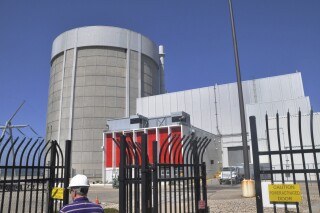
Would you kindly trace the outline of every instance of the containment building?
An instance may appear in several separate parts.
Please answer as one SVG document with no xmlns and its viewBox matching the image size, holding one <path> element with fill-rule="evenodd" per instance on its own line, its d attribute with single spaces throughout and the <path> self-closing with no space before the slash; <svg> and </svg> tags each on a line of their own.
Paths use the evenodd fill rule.
<svg viewBox="0 0 320 213">
<path fill-rule="evenodd" d="M 164 92 L 163 47 L 158 48 L 150 39 L 138 33 L 125 29 L 102 26 L 95 26 L 73 29 L 63 33 L 54 40 L 52 49 L 49 93 L 47 117 L 47 140 L 57 140 L 64 149 L 64 141 L 68 139 L 72 140 L 72 168 L 74 173 L 82 173 L 91 177 L 101 177 L 102 153 L 101 146 L 102 132 L 107 129 L 106 124 L 106 119 L 126 117 L 136 113 L 136 98 L 160 94 Z"/>
</svg>

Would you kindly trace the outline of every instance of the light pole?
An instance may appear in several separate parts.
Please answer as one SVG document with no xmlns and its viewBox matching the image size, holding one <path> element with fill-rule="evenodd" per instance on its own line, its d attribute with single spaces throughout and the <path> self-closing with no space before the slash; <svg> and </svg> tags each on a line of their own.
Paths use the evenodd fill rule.
<svg viewBox="0 0 320 213">
<path fill-rule="evenodd" d="M 240 67 L 239 61 L 237 44 L 235 28 L 234 21 L 232 5 L 232 0 L 229 0 L 229 6 L 231 23 L 233 40 L 233 44 L 235 61 L 236 68 L 237 82 L 239 101 L 240 114 L 241 124 L 242 139 L 243 147 L 244 167 L 245 179 L 250 179 L 250 175 L 249 162 L 248 154 L 247 135 L 246 126 L 245 115 L 244 106 L 243 95 L 241 78 Z"/>
</svg>

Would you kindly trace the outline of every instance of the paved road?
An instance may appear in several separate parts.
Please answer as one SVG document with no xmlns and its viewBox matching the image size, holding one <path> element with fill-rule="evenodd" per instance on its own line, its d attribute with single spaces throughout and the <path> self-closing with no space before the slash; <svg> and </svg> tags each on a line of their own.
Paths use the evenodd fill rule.
<svg viewBox="0 0 320 213">
<path fill-rule="evenodd" d="M 241 186 L 241 184 L 234 185 L 228 184 L 224 184 L 220 185 L 216 179 L 211 179 L 213 180 L 208 180 L 207 185 L 208 198 L 211 199 L 219 200 L 228 199 L 237 199 L 242 197 Z M 100 202 L 107 203 L 109 202 L 114 203 L 119 203 L 119 199 L 118 198 L 119 194 L 119 190 L 117 189 L 113 189 L 111 185 L 109 184 L 104 185 L 102 184 L 96 184 L 94 185 L 92 184 L 89 191 L 89 196 L 88 196 L 91 201 L 95 201 L 97 195 L 100 201 Z"/>
<path fill-rule="evenodd" d="M 220 200 L 229 199 L 237 199 L 242 198 L 241 184 L 233 184 L 235 185 L 228 184 L 224 184 L 220 185 L 217 179 L 212 179 L 207 181 L 207 189 L 208 199 Z"/>
<path fill-rule="evenodd" d="M 106 185 L 100 184 L 94 184 L 96 185 L 91 184 L 91 186 L 89 190 L 89 200 L 94 201 L 95 201 L 97 195 L 100 201 L 106 203 L 110 202 L 115 203 L 119 203 L 119 190 L 117 189 L 113 189 L 111 184 L 104 184 Z"/>
</svg>

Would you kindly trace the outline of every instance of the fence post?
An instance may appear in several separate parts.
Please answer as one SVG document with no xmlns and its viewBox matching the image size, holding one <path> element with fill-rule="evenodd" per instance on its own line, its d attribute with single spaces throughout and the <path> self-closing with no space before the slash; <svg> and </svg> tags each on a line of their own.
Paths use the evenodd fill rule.
<svg viewBox="0 0 320 213">
<path fill-rule="evenodd" d="M 126 199 L 126 189 L 125 184 L 126 170 L 125 165 L 126 167 L 126 136 L 122 135 L 121 137 L 120 146 L 120 159 L 119 178 L 119 212 L 121 213 L 125 213 L 126 211 L 126 204 L 127 206 Z"/>
<path fill-rule="evenodd" d="M 195 191 L 195 212 L 197 213 L 199 212 L 199 208 L 200 192 L 200 181 L 199 164 L 199 159 L 197 145 L 196 140 L 194 140 L 192 146 L 193 144 L 192 150 L 193 154 L 194 168 Z"/>
<path fill-rule="evenodd" d="M 207 213 L 208 212 L 207 199 L 207 189 L 206 174 L 206 166 L 205 162 L 202 162 L 201 166 L 201 170 L 202 174 L 201 173 L 202 179 L 202 195 L 203 199 L 205 202 L 205 211 L 203 211 Z"/>
<path fill-rule="evenodd" d="M 55 178 L 55 171 L 56 157 L 57 149 L 56 144 L 57 146 L 56 141 L 52 141 L 51 143 L 51 147 L 50 164 L 50 175 L 48 187 L 49 187 L 48 194 L 48 213 L 53 213 L 54 201 L 54 200 L 51 196 L 52 190 L 54 186 Z"/>
<path fill-rule="evenodd" d="M 250 128 L 252 144 L 252 148 L 254 167 L 254 177 L 255 181 L 256 199 L 256 203 L 257 213 L 263 213 L 262 193 L 261 188 L 260 165 L 259 156 L 258 141 L 256 124 L 256 120 L 255 116 L 250 116 Z"/>
<path fill-rule="evenodd" d="M 158 145 L 157 141 L 153 141 L 153 207 L 154 205 L 152 213 L 158 213 L 158 181 L 157 183 L 158 177 Z"/>
<path fill-rule="evenodd" d="M 142 136 L 142 160 L 141 171 L 142 197 L 142 213 L 148 213 L 150 212 L 151 202 L 151 197 L 147 195 L 151 194 L 150 193 L 149 188 L 150 190 L 150 184 L 147 172 L 148 168 L 148 153 L 147 155 L 148 147 L 147 134 L 144 133 Z"/>
<path fill-rule="evenodd" d="M 69 189 L 67 188 L 69 184 L 70 175 L 71 163 L 71 140 L 66 140 L 65 143 L 65 158 L 64 179 L 64 192 L 63 201 L 63 205 L 67 205 L 69 202 Z"/>
</svg>

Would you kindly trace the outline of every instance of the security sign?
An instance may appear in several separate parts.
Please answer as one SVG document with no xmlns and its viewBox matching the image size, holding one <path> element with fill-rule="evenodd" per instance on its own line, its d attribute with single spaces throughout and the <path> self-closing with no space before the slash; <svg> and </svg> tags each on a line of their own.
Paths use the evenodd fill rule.
<svg viewBox="0 0 320 213">
<path fill-rule="evenodd" d="M 271 202 L 288 203 L 297 202 L 301 202 L 302 200 L 301 192 L 300 188 L 300 184 L 269 184 L 268 187 L 270 203 Z"/>
<path fill-rule="evenodd" d="M 199 200 L 198 205 L 200 210 L 201 209 L 205 209 L 206 203 L 206 201 L 204 200 Z"/>
<path fill-rule="evenodd" d="M 53 187 L 55 188 L 52 189 L 51 197 L 54 199 L 63 200 L 64 188 Z"/>
</svg>

